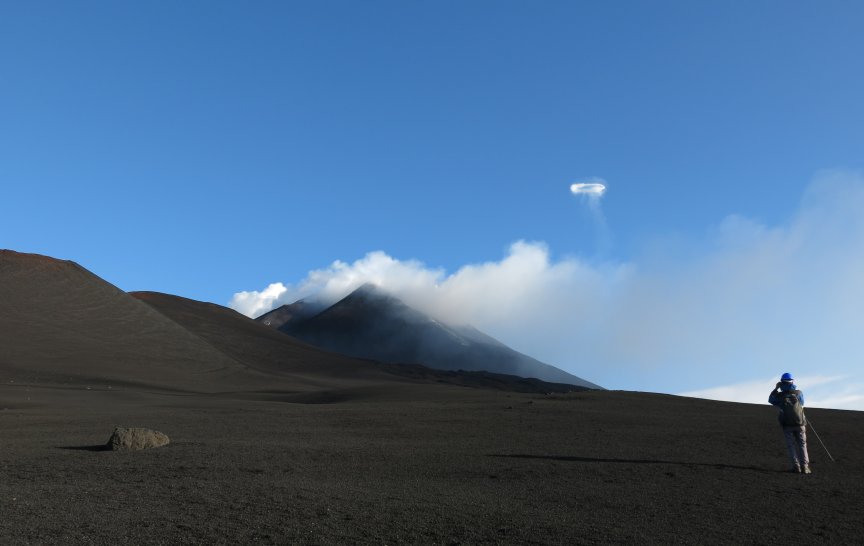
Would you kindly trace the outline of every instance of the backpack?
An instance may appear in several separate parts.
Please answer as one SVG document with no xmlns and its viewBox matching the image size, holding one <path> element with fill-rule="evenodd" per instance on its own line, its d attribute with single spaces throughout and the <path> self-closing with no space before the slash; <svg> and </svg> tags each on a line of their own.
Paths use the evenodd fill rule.
<svg viewBox="0 0 864 546">
<path fill-rule="evenodd" d="M 790 390 L 781 393 L 781 406 L 780 421 L 783 426 L 803 426 L 806 422 L 804 415 L 803 409 L 798 396 L 800 391 L 796 390 Z"/>
</svg>

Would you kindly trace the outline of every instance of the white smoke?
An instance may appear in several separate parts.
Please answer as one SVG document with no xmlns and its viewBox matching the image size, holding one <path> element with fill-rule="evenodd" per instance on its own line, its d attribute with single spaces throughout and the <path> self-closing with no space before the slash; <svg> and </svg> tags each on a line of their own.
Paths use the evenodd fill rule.
<svg viewBox="0 0 864 546">
<path fill-rule="evenodd" d="M 350 264 L 340 261 L 333 262 L 329 267 L 309 272 L 306 278 L 295 285 L 285 285 L 281 282 L 272 284 L 261 291 L 249 291 L 236 293 L 229 304 L 230 307 L 250 317 L 256 317 L 284 304 L 289 304 L 301 299 L 310 298 L 333 304 L 367 282 L 386 288 L 388 292 L 409 297 L 413 294 L 420 294 L 434 289 L 444 276 L 444 270 L 431 270 L 416 260 L 401 261 L 393 258 L 381 251 L 374 251 Z"/>
<path fill-rule="evenodd" d="M 401 261 L 378 251 L 349 264 L 341 261 L 311 273 L 295 285 L 273 284 L 263 291 L 236 293 L 230 306 L 252 317 L 282 304 L 314 295 L 333 302 L 367 281 L 378 284 L 415 307 L 450 322 L 469 323 L 525 353 L 607 387 L 665 392 L 702 391 L 778 376 L 785 371 L 805 376 L 856 376 L 864 357 L 864 348 L 859 341 L 864 324 L 864 178 L 859 173 L 837 172 L 822 174 L 809 188 L 797 213 L 784 225 L 768 226 L 737 216 L 730 216 L 683 251 L 664 245 L 654 245 L 636 260 L 624 263 L 595 263 L 573 258 L 553 259 L 544 243 L 517 241 L 501 261 L 467 265 L 452 273 L 413 261 Z M 864 409 L 864 400 L 844 397 L 843 405 Z M 764 393 L 751 401 L 762 403 L 775 379 L 765 383 Z"/>
<path fill-rule="evenodd" d="M 230 307 L 250 317 L 257 317 L 283 304 L 283 298 L 289 290 L 280 282 L 271 284 L 262 291 L 239 292 L 234 295 L 230 304 Z"/>
<path fill-rule="evenodd" d="M 573 183 L 570 187 L 570 192 L 577 196 L 582 204 L 587 209 L 595 231 L 597 246 L 597 254 L 600 256 L 605 256 L 611 248 L 611 232 L 607 225 L 606 219 L 601 206 L 601 198 L 605 195 L 607 188 L 607 183 L 603 178 L 593 177 L 576 183 Z"/>
</svg>

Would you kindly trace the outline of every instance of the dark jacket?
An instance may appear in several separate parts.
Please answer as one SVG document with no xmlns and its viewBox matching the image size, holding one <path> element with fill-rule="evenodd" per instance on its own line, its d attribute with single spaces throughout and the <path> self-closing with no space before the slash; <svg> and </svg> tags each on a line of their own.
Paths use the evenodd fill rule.
<svg viewBox="0 0 864 546">
<path fill-rule="evenodd" d="M 769 403 L 775 406 L 781 407 L 783 403 L 782 401 L 783 393 L 792 390 L 797 390 L 797 386 L 790 382 L 780 382 L 779 386 L 772 390 L 768 400 Z M 804 406 L 804 396 L 803 392 L 799 391 L 797 396 L 802 407 Z"/>
<path fill-rule="evenodd" d="M 797 386 L 790 382 L 780 382 L 771 392 L 769 396 L 768 402 L 780 409 L 778 416 L 781 425 L 784 425 L 783 420 L 783 402 L 784 394 L 790 391 L 797 391 L 798 401 L 802 408 L 804 407 L 804 393 L 797 389 Z"/>
</svg>

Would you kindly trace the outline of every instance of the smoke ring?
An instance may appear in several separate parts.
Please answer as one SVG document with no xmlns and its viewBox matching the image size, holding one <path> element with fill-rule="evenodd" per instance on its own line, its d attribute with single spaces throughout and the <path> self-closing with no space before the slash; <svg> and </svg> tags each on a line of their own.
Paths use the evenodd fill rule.
<svg viewBox="0 0 864 546">
<path fill-rule="evenodd" d="M 573 194 L 580 195 L 602 196 L 606 189 L 605 184 L 593 182 L 594 183 L 575 183 L 570 186 L 570 189 Z"/>
</svg>

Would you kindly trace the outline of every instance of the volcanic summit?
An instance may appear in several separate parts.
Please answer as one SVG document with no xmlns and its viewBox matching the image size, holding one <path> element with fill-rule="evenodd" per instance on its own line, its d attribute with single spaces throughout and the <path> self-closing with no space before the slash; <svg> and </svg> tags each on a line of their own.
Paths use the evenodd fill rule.
<svg viewBox="0 0 864 546">
<path fill-rule="evenodd" d="M 327 308 L 303 300 L 276 309 L 259 317 L 258 321 L 313 345 L 342 354 L 385 362 L 421 364 L 436 369 L 482 371 L 520 376 L 596 389 L 602 387 L 511 349 L 502 343 L 470 326 L 454 326 L 435 319 L 407 305 L 397 298 L 375 285 L 367 283 Z"/>
</svg>

